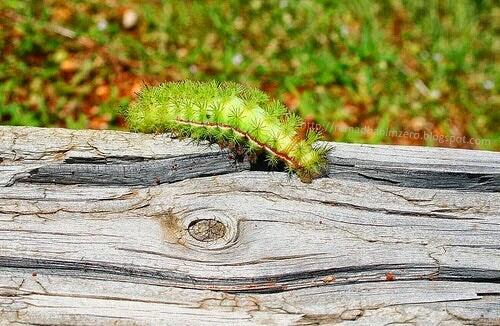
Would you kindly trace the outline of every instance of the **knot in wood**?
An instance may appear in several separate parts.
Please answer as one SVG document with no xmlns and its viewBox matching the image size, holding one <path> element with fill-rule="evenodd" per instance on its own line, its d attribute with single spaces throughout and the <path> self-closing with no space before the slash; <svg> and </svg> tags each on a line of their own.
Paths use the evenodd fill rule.
<svg viewBox="0 0 500 326">
<path fill-rule="evenodd" d="M 210 242 L 215 241 L 224 237 L 226 232 L 226 226 L 221 222 L 215 219 L 200 219 L 193 221 L 189 224 L 188 229 L 189 234 L 194 238 L 199 241 L 206 242 Z"/>
</svg>

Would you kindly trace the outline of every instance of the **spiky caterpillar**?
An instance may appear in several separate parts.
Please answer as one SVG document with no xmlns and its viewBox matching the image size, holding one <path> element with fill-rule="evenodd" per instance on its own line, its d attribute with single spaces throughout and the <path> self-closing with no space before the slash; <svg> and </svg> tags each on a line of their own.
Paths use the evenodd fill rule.
<svg viewBox="0 0 500 326">
<path fill-rule="evenodd" d="M 320 175 L 326 163 L 326 154 L 329 148 L 313 145 L 319 138 L 319 134 L 311 130 L 304 134 L 300 132 L 303 122 L 301 118 L 290 112 L 278 101 L 272 101 L 261 91 L 230 82 L 204 82 L 184 81 L 173 83 L 165 83 L 155 87 L 143 89 L 138 96 L 137 100 L 128 107 L 126 115 L 130 128 L 135 131 L 144 132 L 162 132 L 169 131 L 196 139 L 204 139 L 221 144 L 230 144 L 241 149 L 250 157 L 261 152 L 266 152 L 268 161 L 272 165 L 282 160 L 290 172 L 295 172 L 303 182 L 309 182 Z"/>
</svg>

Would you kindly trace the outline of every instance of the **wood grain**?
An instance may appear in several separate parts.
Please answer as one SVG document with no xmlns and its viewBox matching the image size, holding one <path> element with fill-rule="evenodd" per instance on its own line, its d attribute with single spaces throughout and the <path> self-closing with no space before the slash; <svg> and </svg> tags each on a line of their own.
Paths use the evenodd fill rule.
<svg viewBox="0 0 500 326">
<path fill-rule="evenodd" d="M 207 324 L 318 324 L 351 323 L 363 325 L 400 324 L 500 324 L 499 276 L 500 256 L 500 194 L 495 188 L 500 169 L 500 153 L 419 148 L 353 145 L 333 143 L 330 174 L 307 185 L 280 172 L 245 171 L 249 164 L 230 161 L 226 152 L 158 135 L 52 129 L 0 127 L 0 295 L 0 324 L 174 324 L 178 325 Z M 188 176 L 168 177 L 152 182 L 148 172 L 169 173 L 174 161 L 185 171 L 197 170 Z M 485 182 L 473 177 L 454 180 L 449 171 L 488 176 Z M 360 174 L 334 170 L 341 160 Z M 411 172 L 415 167 L 434 177 L 419 182 L 421 175 Z M 117 177 L 113 172 L 135 163 L 136 173 L 126 169 Z M 381 169 L 404 171 L 406 165 L 406 175 L 388 173 L 381 177 Z M 91 164 L 97 172 L 84 174 Z M 387 182 L 388 177 L 401 182 Z M 438 177 L 452 178 L 441 182 Z"/>
</svg>

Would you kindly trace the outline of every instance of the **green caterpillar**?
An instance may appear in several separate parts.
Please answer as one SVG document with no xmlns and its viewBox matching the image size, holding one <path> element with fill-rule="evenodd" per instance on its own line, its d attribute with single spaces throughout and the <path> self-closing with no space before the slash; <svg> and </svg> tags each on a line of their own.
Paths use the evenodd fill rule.
<svg viewBox="0 0 500 326">
<path fill-rule="evenodd" d="M 295 172 L 303 182 L 308 182 L 321 175 L 326 164 L 326 154 L 329 149 L 324 146 L 312 146 L 320 138 L 319 133 L 312 130 L 302 133 L 303 120 L 286 109 L 282 103 L 270 100 L 262 91 L 231 82 L 205 82 L 184 81 L 165 83 L 155 87 L 146 87 L 139 94 L 137 100 L 128 107 L 126 114 L 129 126 L 134 131 L 152 133 L 168 131 L 196 139 L 203 139 L 240 149 L 249 157 L 256 157 L 257 154 L 265 152 L 268 161 L 272 166 L 282 160 L 289 172 Z"/>
</svg>

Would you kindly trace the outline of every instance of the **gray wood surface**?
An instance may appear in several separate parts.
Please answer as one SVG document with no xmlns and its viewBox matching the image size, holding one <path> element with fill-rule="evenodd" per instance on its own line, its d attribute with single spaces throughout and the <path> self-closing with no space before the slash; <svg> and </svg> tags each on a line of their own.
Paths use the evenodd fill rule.
<svg viewBox="0 0 500 326">
<path fill-rule="evenodd" d="M 499 191 L 500 154 L 495 152 L 332 143 L 328 176 L 307 184 L 280 172 L 249 171 L 249 163 L 235 161 L 227 151 L 161 135 L 146 135 L 112 131 L 77 131 L 0 126 L 0 324 L 59 324 L 118 325 L 170 324 L 175 325 L 216 324 L 311 325 L 343 323 L 361 325 L 411 324 L 424 325 L 500 325 L 500 196 Z"/>
</svg>

